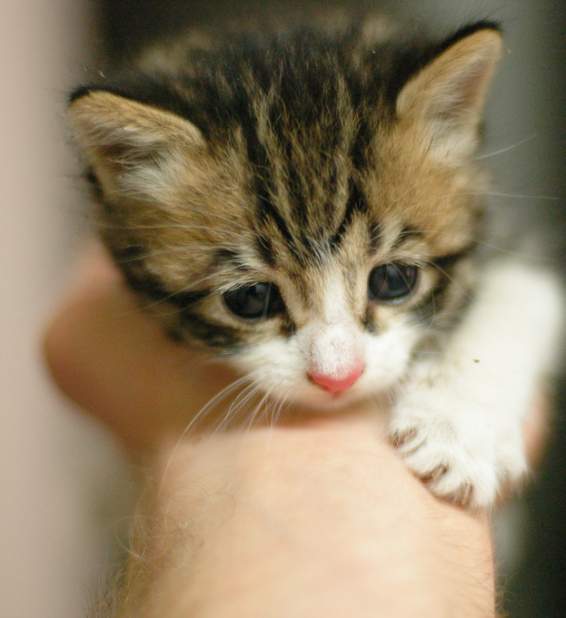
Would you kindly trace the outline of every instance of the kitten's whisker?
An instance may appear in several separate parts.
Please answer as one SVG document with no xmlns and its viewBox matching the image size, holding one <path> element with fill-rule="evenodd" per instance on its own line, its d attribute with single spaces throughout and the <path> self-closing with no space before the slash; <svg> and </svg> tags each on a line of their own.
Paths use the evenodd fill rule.
<svg viewBox="0 0 566 618">
<path fill-rule="evenodd" d="M 472 291 L 467 287 L 462 285 L 458 280 L 453 277 L 444 269 L 440 266 L 434 262 L 425 262 L 430 266 L 439 272 L 450 281 L 451 284 L 455 286 L 459 286 L 464 295 L 464 300 L 467 302 L 472 299 Z M 432 314 L 428 326 L 432 325 L 437 315 L 437 309 L 434 294 L 431 299 L 432 305 Z"/>
<path fill-rule="evenodd" d="M 270 416 L 269 424 L 270 430 L 274 429 L 281 413 L 282 406 L 288 401 L 288 397 L 286 395 L 276 396 L 275 400 L 272 399 L 272 406 L 265 409 L 269 412 Z M 280 382 L 271 388 L 270 393 L 270 397 L 276 389 L 280 388 L 283 385 L 284 381 L 280 381 Z"/>
<path fill-rule="evenodd" d="M 498 192 L 467 192 L 464 194 L 469 195 L 491 197 L 495 197 L 513 199 L 524 199 L 528 200 L 531 199 L 535 200 L 554 201 L 560 201 L 562 198 L 559 196 L 542 195 L 530 194 L 521 194 Z"/>
<path fill-rule="evenodd" d="M 250 381 L 250 376 L 247 375 L 235 380 L 210 399 L 196 414 L 187 425 L 176 441 L 163 471 L 162 479 L 166 478 L 167 473 L 179 447 L 183 440 L 200 419 L 204 418 L 205 415 L 213 409 L 215 405 L 219 403 L 234 390 L 246 382 Z"/>
<path fill-rule="evenodd" d="M 146 260 L 157 256 L 168 255 L 170 254 L 173 255 L 181 253 L 189 253 L 187 247 L 170 247 L 170 248 L 151 251 L 146 252 L 135 256 L 130 258 L 118 259 L 115 261 L 119 264 L 126 264 L 133 263 Z"/>
<path fill-rule="evenodd" d="M 234 219 L 231 219 L 225 216 L 215 212 L 209 211 L 207 211 L 206 216 L 207 218 L 212 216 L 213 217 L 219 221 L 221 221 L 227 224 L 232 231 L 235 223 Z"/>
<path fill-rule="evenodd" d="M 198 291 L 198 286 L 218 276 L 219 272 L 216 272 L 191 282 L 190 284 L 171 293 L 161 299 L 142 304 L 142 306 L 146 309 L 152 308 L 166 303 L 177 296 L 188 292 L 195 291 L 196 287 Z M 163 315 L 173 315 L 177 313 L 179 309 L 168 312 L 164 312 Z M 224 271 L 223 274 L 228 274 L 232 271 Z"/>
<path fill-rule="evenodd" d="M 246 426 L 246 431 L 249 432 L 252 428 L 254 423 L 260 412 L 265 401 L 269 398 L 271 393 L 273 389 L 271 389 L 265 393 L 259 402 L 250 416 L 250 419 Z"/>
<path fill-rule="evenodd" d="M 126 225 L 112 224 L 99 222 L 99 227 L 107 229 L 140 230 L 176 229 L 189 230 L 195 229 L 202 230 L 210 230 L 210 226 L 207 221 L 203 221 L 202 224 L 196 223 L 190 223 L 177 219 L 177 221 L 173 221 L 169 224 L 154 224 Z M 201 221 L 212 217 L 229 225 L 231 230 L 234 228 L 234 220 L 212 211 L 207 211 L 205 215 L 198 217 Z"/>
<path fill-rule="evenodd" d="M 280 400 L 279 404 L 275 412 L 272 417 L 272 422 L 271 424 L 272 428 L 275 428 L 279 422 L 284 409 L 289 403 L 289 399 L 287 395 L 283 395 Z"/>
<path fill-rule="evenodd" d="M 267 421 L 267 427 L 272 428 L 271 421 L 272 423 L 272 417 L 274 409 L 278 402 L 276 399 L 275 403 L 271 398 L 272 390 L 270 393 L 270 399 L 260 412 L 258 419 L 258 422 L 261 422 L 263 420 Z"/>
<path fill-rule="evenodd" d="M 495 245 L 484 241 L 477 240 L 474 241 L 476 245 L 488 248 L 498 252 L 499 253 L 513 257 L 517 257 L 525 259 L 532 259 L 548 261 L 553 261 L 546 256 L 540 255 L 542 256 L 533 255 L 526 252 L 516 251 Z"/>
<path fill-rule="evenodd" d="M 254 381 L 243 389 L 231 403 L 223 417 L 220 423 L 219 422 L 212 433 L 219 433 L 224 430 L 242 407 L 254 396 L 259 389 L 255 381 Z"/>
<path fill-rule="evenodd" d="M 210 232 L 211 228 L 209 225 L 203 225 L 184 223 L 177 224 L 171 223 L 167 224 L 135 225 L 120 225 L 105 223 L 98 223 L 98 227 L 102 229 L 106 229 L 130 231 L 142 231 L 140 230 L 148 231 L 177 229 L 187 231 L 203 231 Z"/>
<path fill-rule="evenodd" d="M 484 160 L 504 154 L 514 150 L 519 147 L 533 140 L 538 137 L 538 133 L 534 133 L 526 137 L 515 143 L 491 152 L 476 157 L 475 160 Z"/>
<path fill-rule="evenodd" d="M 221 402 L 228 394 L 243 384 L 250 381 L 250 376 L 246 375 L 234 381 L 229 385 L 223 389 L 203 406 L 193 418 L 179 438 L 183 439 L 197 423 L 201 419 L 217 404 Z"/>
<path fill-rule="evenodd" d="M 443 268 L 433 261 L 427 261 L 426 263 L 440 273 L 449 280 L 451 284 L 459 286 L 467 293 L 471 292 L 461 284 L 458 280 L 453 277 Z"/>
<path fill-rule="evenodd" d="M 283 397 L 279 397 L 275 402 L 273 406 L 271 407 L 270 412 L 269 426 L 273 429 L 275 425 L 275 422 L 276 416 L 280 410 L 284 399 Z"/>
<path fill-rule="evenodd" d="M 247 405 L 249 401 L 253 399 L 260 390 L 260 389 L 255 380 L 254 382 L 244 389 L 234 400 L 229 407 L 220 426 L 216 428 L 215 432 L 226 426 L 226 424 L 236 417 L 239 412 Z"/>
<path fill-rule="evenodd" d="M 430 318 L 429 323 L 429 327 L 433 326 L 438 315 L 438 309 L 435 296 L 433 296 L 432 299 L 432 309 Z"/>
</svg>

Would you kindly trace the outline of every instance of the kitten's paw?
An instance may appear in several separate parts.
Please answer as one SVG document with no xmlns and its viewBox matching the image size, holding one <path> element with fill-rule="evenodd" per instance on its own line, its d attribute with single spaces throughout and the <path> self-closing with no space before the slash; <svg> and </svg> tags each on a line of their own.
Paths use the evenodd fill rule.
<svg viewBox="0 0 566 618">
<path fill-rule="evenodd" d="M 486 508 L 493 504 L 503 479 L 515 480 L 525 472 L 526 464 L 520 441 L 507 438 L 497 440 L 494 428 L 481 423 L 486 419 L 476 410 L 459 410 L 455 415 L 442 415 L 423 406 L 423 401 L 420 397 L 415 400 L 420 405 L 404 405 L 397 410 L 390 429 L 391 441 L 415 475 L 422 480 L 435 495 L 463 506 L 475 508 Z"/>
<path fill-rule="evenodd" d="M 492 457 L 486 453 L 474 453 L 448 422 L 438 419 L 430 419 L 409 415 L 404 415 L 391 423 L 391 440 L 413 473 L 424 482 L 435 495 L 463 506 L 486 507 L 493 503 L 497 494 L 498 482 L 496 467 Z"/>
</svg>

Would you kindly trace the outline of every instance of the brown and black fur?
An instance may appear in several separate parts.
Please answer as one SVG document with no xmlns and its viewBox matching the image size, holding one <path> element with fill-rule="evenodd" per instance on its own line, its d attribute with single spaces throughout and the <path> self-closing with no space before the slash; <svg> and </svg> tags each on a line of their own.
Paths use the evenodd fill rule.
<svg viewBox="0 0 566 618">
<path fill-rule="evenodd" d="M 100 91 L 121 97 L 115 101 L 141 103 L 150 110 L 160 110 L 189 121 L 202 134 L 205 144 L 187 154 L 191 172 L 171 186 L 158 207 L 145 197 L 105 191 L 104 182 L 94 176 L 103 205 L 100 214 L 102 235 L 131 288 L 143 296 L 151 307 L 159 307 L 170 332 L 227 353 L 269 333 L 268 326 L 238 324 L 225 320 L 213 298 L 234 281 L 257 280 L 257 269 L 285 276 L 293 285 L 294 300 L 308 310 L 323 262 L 332 254 L 347 269 L 378 253 L 400 255 L 432 270 L 435 285 L 409 310 L 432 326 L 446 326 L 470 294 L 469 259 L 480 229 L 482 206 L 473 195 L 483 183 L 482 175 L 472 163 L 455 172 L 429 162 L 398 124 L 395 102 L 403 86 L 427 63 L 457 41 L 476 31 L 498 28 L 494 23 L 480 22 L 464 28 L 446 40 L 409 39 L 378 18 L 324 28 L 302 26 L 286 31 L 220 35 L 219 43 L 193 44 L 194 36 L 145 54 L 139 65 L 104 82 L 79 88 L 71 96 L 71 109 Z M 355 308 L 364 327 L 371 331 L 385 327 L 368 304 Z M 290 335 L 301 325 L 301 316 L 287 314 L 278 320 L 278 332 Z M 119 164 L 125 153 L 117 151 L 104 153 Z"/>
</svg>

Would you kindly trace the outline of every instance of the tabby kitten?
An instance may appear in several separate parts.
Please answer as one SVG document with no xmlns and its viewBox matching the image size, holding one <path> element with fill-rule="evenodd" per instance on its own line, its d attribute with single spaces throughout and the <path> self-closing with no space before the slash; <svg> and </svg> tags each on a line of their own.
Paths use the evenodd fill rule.
<svg viewBox="0 0 566 618">
<path fill-rule="evenodd" d="M 69 118 L 99 193 L 101 234 L 127 281 L 178 340 L 207 348 L 250 376 L 268 393 L 328 411 L 388 391 L 394 398 L 389 435 L 410 468 L 439 496 L 480 508 L 492 504 L 503 481 L 516 481 L 526 470 L 521 427 L 542 374 L 550 367 L 560 320 L 561 298 L 552 276 L 507 257 L 477 264 L 484 209 L 485 178 L 475 161 L 486 91 L 503 50 L 499 26 L 490 22 L 473 23 L 441 41 L 405 35 L 378 17 L 343 24 L 303 26 L 269 33 L 229 33 L 217 38 L 192 35 L 144 54 L 135 69 L 117 75 L 114 80 L 79 88 L 71 97 Z"/>
</svg>

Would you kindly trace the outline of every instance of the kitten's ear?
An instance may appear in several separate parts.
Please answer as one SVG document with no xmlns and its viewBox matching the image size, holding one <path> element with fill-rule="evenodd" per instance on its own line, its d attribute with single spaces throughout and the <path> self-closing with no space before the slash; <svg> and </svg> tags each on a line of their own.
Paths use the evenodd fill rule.
<svg viewBox="0 0 566 618">
<path fill-rule="evenodd" d="M 196 154 L 205 147 L 204 139 L 198 129 L 188 121 L 168 111 L 102 90 L 97 90 L 82 88 L 72 95 L 69 107 L 70 120 L 75 139 L 99 182 L 106 196 L 119 196 L 124 193 L 140 199 L 157 199 L 160 186 L 166 184 L 175 165 L 190 153 Z"/>
<path fill-rule="evenodd" d="M 437 55 L 406 83 L 397 99 L 396 109 L 399 119 L 420 125 L 425 131 L 430 142 L 433 155 L 448 161 L 462 159 L 471 154 L 477 145 L 482 113 L 488 88 L 496 66 L 502 54 L 502 37 L 496 25 L 479 24 L 460 31 L 445 44 Z"/>
</svg>

